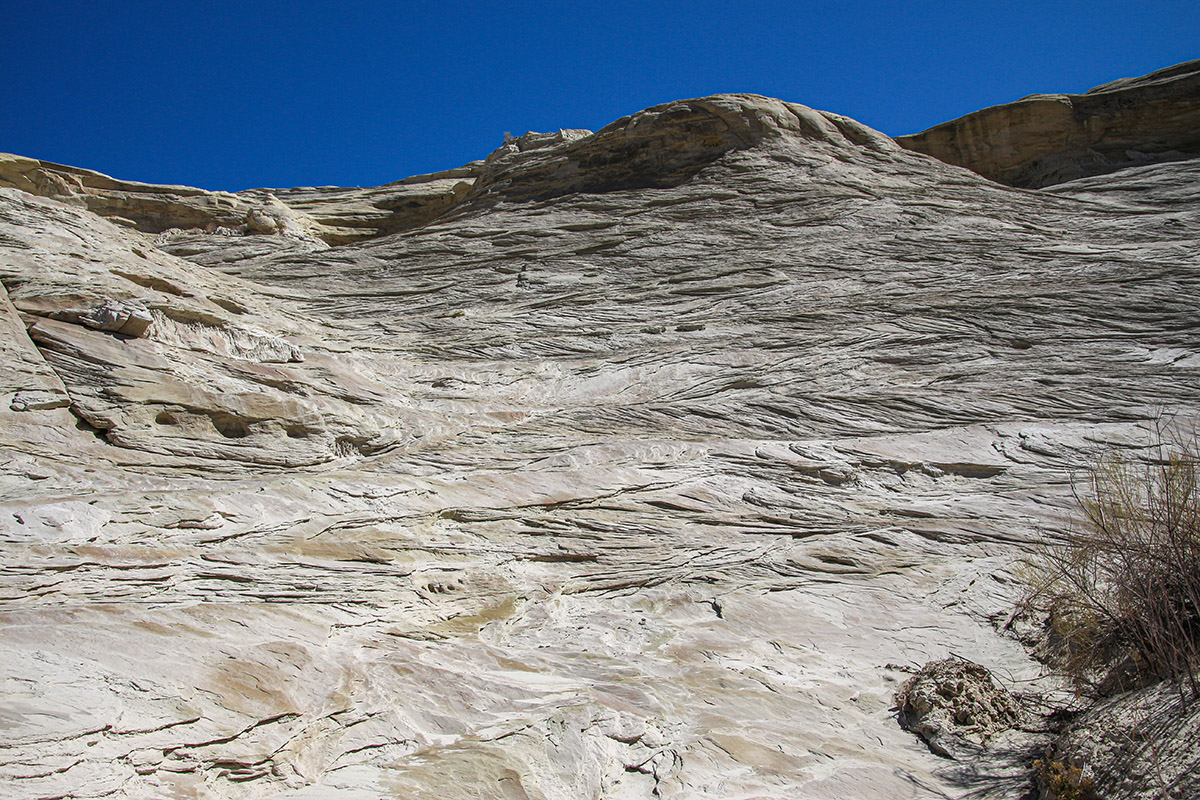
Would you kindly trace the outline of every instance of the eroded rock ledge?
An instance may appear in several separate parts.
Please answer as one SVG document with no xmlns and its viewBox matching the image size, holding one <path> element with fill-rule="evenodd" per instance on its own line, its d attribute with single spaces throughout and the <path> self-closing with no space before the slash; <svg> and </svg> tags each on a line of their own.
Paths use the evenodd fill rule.
<svg viewBox="0 0 1200 800">
<path fill-rule="evenodd" d="M 1120 79 L 1094 88 L 1083 94 L 1036 94 L 1008 104 L 986 108 L 913 135 L 897 137 L 896 141 L 905 147 L 972 170 L 992 180 L 1012 186 L 1039 188 L 1133 166 L 1200 156 L 1200 60 L 1190 61 L 1137 78 Z"/>
</svg>

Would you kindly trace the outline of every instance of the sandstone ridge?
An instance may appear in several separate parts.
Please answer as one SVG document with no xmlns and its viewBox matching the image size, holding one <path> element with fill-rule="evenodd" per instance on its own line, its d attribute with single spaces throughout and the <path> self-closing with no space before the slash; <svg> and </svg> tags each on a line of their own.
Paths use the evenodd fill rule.
<svg viewBox="0 0 1200 800">
<path fill-rule="evenodd" d="M 148 233 L 195 229 L 232 234 L 278 234 L 336 245 L 420 227 L 468 201 L 487 203 L 547 198 L 575 192 L 590 193 L 677 185 L 726 152 L 788 137 L 880 148 L 895 147 L 887 137 L 845 117 L 755 95 L 723 95 L 663 104 L 617 121 L 597 133 L 575 130 L 546 134 L 531 133 L 506 143 L 485 160 L 454 169 L 370 188 L 310 187 L 248 190 L 236 193 L 118 180 L 94 171 L 0 153 L 0 185 L 74 204 L 115 222 Z"/>
<path fill-rule="evenodd" d="M 1123 79 L 1098 86 L 1083 94 L 1036 94 L 1008 104 L 983 109 L 916 134 L 896 138 L 902 146 L 970 169 L 990 179 L 1016 187 L 1039 188 L 1133 166 L 1200 156 L 1200 61 L 1190 61 L 1140 77 Z"/>
<path fill-rule="evenodd" d="M 502 148 L 487 159 L 484 169 L 468 199 L 513 200 L 546 199 L 572 193 L 596 193 L 676 186 L 693 176 L 701 168 L 730 151 L 784 141 L 807 141 L 830 146 L 865 146 L 881 150 L 896 147 L 889 138 L 849 118 L 758 95 L 732 94 L 661 104 L 616 121 L 594 134 L 579 131 L 557 137 L 553 144 L 532 151 L 522 148 Z"/>
</svg>

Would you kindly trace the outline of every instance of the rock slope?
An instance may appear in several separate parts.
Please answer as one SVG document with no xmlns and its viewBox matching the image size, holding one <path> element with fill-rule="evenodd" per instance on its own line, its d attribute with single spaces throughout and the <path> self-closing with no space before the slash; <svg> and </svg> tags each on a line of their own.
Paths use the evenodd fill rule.
<svg viewBox="0 0 1200 800">
<path fill-rule="evenodd" d="M 1043 193 L 1016 191 L 909 150 L 847 118 L 749 94 L 658 105 L 597 131 L 525 136 L 466 168 L 372 189 L 294 189 L 233 195 L 133 184 L 14 156 L 1 164 L 0 213 L 3 355 L 0 365 L 0 686 L 0 797 L 519 798 L 942 797 L 1027 779 L 1014 762 L 958 771 L 897 724 L 891 697 L 913 668 L 952 655 L 988 666 L 1010 690 L 1053 688 L 1020 645 L 997 630 L 1021 592 L 1014 557 L 1070 522 L 1070 472 L 1101 447 L 1141 448 L 1158 409 L 1197 413 L 1200 160 L 1140 167 Z"/>
</svg>

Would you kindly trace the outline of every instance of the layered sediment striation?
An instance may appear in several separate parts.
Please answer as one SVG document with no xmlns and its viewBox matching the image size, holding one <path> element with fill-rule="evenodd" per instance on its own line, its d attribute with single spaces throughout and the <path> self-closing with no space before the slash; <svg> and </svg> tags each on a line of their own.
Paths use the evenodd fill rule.
<svg viewBox="0 0 1200 800">
<path fill-rule="evenodd" d="M 891 697 L 912 669 L 952 654 L 987 666 L 1011 689 L 1048 691 L 1056 684 L 1001 627 L 1022 591 L 1015 557 L 1071 523 L 1070 473 L 1106 446 L 1138 451 L 1158 410 L 1196 415 L 1200 357 L 1196 346 L 1200 159 L 1145 165 L 1036 192 L 1014 190 L 908 149 L 847 118 L 753 95 L 724 95 L 649 108 L 600 130 L 525 135 L 467 167 L 370 189 L 302 188 L 230 194 L 129 183 L 15 156 L 0 162 L 0 319 L 6 327 L 0 371 L 0 652 L 6 743 L 0 754 L 0 796 L 671 798 L 762 796 L 926 798 L 958 794 L 1021 772 L 1012 762 L 958 773 L 896 722 Z M 997 753 L 1029 737 L 1018 728 L 997 737 Z"/>
</svg>

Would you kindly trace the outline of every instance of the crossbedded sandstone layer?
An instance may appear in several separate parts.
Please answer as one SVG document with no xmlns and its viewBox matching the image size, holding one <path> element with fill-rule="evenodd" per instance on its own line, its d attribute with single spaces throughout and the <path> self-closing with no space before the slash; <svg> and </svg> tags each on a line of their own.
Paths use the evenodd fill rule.
<svg viewBox="0 0 1200 800">
<path fill-rule="evenodd" d="M 985 665 L 1015 688 L 1045 687 L 1041 668 L 997 628 L 1021 591 L 1013 557 L 1069 523 L 1070 472 L 1101 447 L 1141 448 L 1157 411 L 1197 413 L 1200 160 L 1145 166 L 1036 193 L 1009 189 L 911 151 L 849 119 L 750 94 L 667 103 L 589 132 L 529 135 L 462 169 L 372 189 L 261 190 L 232 196 L 135 184 L 22 158 L 0 163 L 11 188 L 0 189 L 4 343 L 0 437 L 0 680 L 4 681 L 0 795 L 16 797 L 501 798 L 941 797 L 1005 775 L 956 773 L 895 723 L 891 696 L 908 669 L 954 653 Z"/>
</svg>

